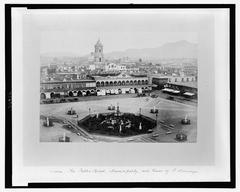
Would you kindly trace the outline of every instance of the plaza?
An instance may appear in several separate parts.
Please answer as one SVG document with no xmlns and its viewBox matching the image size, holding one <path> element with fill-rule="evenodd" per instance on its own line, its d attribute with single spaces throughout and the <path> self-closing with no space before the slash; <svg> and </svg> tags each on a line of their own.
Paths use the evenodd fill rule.
<svg viewBox="0 0 240 192">
<path fill-rule="evenodd" d="M 53 127 L 43 127 L 44 118 L 41 118 L 40 123 L 40 141 L 45 142 L 58 142 L 58 138 L 65 134 L 69 137 L 71 142 L 118 142 L 122 143 L 127 142 L 144 142 L 153 143 L 158 142 L 176 143 L 176 134 L 183 133 L 187 135 L 187 139 L 185 142 L 193 143 L 197 141 L 197 105 L 192 105 L 188 103 L 180 103 L 176 101 L 172 101 L 161 97 L 154 98 L 150 97 L 137 97 L 136 94 L 131 94 L 126 96 L 120 95 L 93 97 L 90 98 L 84 97 L 80 102 L 67 103 L 45 104 L 40 105 L 40 112 L 42 116 L 52 118 L 59 119 L 63 122 L 55 122 Z M 109 113 L 108 106 L 112 105 L 115 106 L 119 105 L 121 112 L 126 113 L 139 114 L 139 112 L 143 115 L 157 121 L 157 126 L 154 127 L 151 133 L 144 133 L 142 134 L 124 137 L 111 136 L 94 133 L 89 133 L 78 125 L 78 121 L 86 117 L 87 115 L 103 113 Z M 183 125 L 181 121 L 186 116 L 191 120 L 191 124 L 187 125 Z M 70 115 L 66 112 L 72 108 L 76 111 L 76 115 Z M 158 115 L 149 112 L 154 108 L 158 109 Z"/>
</svg>

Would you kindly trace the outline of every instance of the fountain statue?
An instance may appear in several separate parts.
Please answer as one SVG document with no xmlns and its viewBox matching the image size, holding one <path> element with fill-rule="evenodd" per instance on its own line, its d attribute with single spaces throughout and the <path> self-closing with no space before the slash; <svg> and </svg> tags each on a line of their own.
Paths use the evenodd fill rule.
<svg viewBox="0 0 240 192">
<path fill-rule="evenodd" d="M 67 137 L 65 133 L 66 132 L 64 132 L 62 137 L 59 137 L 59 142 L 70 142 L 70 137 Z"/>
<path fill-rule="evenodd" d="M 158 108 L 157 110 L 155 106 L 154 105 L 153 109 L 150 110 L 150 113 L 158 113 Z"/>
<path fill-rule="evenodd" d="M 184 119 L 182 119 L 181 123 L 185 125 L 190 124 L 190 119 L 187 118 L 187 114 Z"/>
<path fill-rule="evenodd" d="M 120 107 L 119 109 L 119 104 L 117 102 L 117 107 L 115 108 L 117 108 L 115 112 L 115 116 L 119 117 L 120 115 L 121 117 Z"/>
<path fill-rule="evenodd" d="M 76 111 L 72 109 L 72 108 L 71 106 L 70 110 L 68 110 L 67 114 L 70 115 L 75 115 L 76 113 Z"/>
<path fill-rule="evenodd" d="M 115 110 L 115 106 L 113 106 L 112 103 L 109 107 L 108 105 L 108 110 Z"/>
<path fill-rule="evenodd" d="M 180 142 L 186 141 L 187 139 L 187 135 L 183 133 L 178 133 L 176 136 L 175 140 L 179 141 Z"/>
<path fill-rule="evenodd" d="M 46 119 L 44 123 L 42 124 L 46 127 L 54 126 L 53 125 L 52 119 L 51 121 L 49 118 L 49 117 L 46 117 Z"/>
</svg>

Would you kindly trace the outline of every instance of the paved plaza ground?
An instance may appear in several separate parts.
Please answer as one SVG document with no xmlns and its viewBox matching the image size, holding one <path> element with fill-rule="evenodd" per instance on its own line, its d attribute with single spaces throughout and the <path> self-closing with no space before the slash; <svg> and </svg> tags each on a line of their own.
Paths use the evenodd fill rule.
<svg viewBox="0 0 240 192">
<path fill-rule="evenodd" d="M 90 113 L 102 113 L 109 112 L 107 108 L 110 105 L 119 105 L 121 112 L 139 113 L 140 107 L 142 114 L 151 118 L 156 119 L 156 115 L 149 112 L 154 107 L 160 111 L 157 117 L 158 124 L 153 133 L 146 134 L 128 137 L 125 138 L 106 136 L 92 134 L 87 137 L 81 135 L 77 135 L 76 131 L 67 129 L 60 123 L 54 123 L 54 127 L 43 127 L 43 120 L 40 121 L 40 142 L 57 142 L 59 137 L 61 137 L 64 133 L 70 137 L 71 142 L 171 142 L 169 143 L 177 142 L 175 139 L 177 133 L 182 132 L 187 135 L 187 142 L 197 142 L 197 104 L 186 103 L 182 103 L 175 101 L 171 101 L 161 97 L 154 98 L 148 97 L 138 97 L 134 95 L 125 96 L 117 95 L 115 96 L 109 96 L 100 97 L 92 96 L 91 98 L 86 97 L 78 102 L 50 104 L 44 104 L 40 105 L 40 114 L 44 116 L 53 116 L 62 119 L 66 119 L 76 124 L 78 120 L 82 119 Z M 181 120 L 187 115 L 191 121 L 191 125 L 182 125 Z M 79 117 L 67 115 L 67 111 L 73 108 Z M 166 134 L 170 129 L 171 133 L 170 134 Z"/>
</svg>

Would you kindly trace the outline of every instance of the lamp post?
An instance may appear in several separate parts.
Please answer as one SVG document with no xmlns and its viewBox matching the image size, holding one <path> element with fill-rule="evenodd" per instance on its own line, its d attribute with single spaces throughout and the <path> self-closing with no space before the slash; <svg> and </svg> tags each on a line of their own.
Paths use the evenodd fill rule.
<svg viewBox="0 0 240 192">
<path fill-rule="evenodd" d="M 49 124 L 49 118 L 47 116 L 46 121 L 46 125 L 48 128 Z"/>
<path fill-rule="evenodd" d="M 119 116 L 120 109 L 119 108 L 119 103 L 117 103 L 117 107 L 116 112 L 117 112 L 117 116 Z"/>
<path fill-rule="evenodd" d="M 66 136 L 64 131 L 63 136 L 63 142 L 67 141 L 66 140 Z"/>
<path fill-rule="evenodd" d="M 156 127 L 158 125 L 157 121 L 158 113 L 156 113 Z"/>
</svg>

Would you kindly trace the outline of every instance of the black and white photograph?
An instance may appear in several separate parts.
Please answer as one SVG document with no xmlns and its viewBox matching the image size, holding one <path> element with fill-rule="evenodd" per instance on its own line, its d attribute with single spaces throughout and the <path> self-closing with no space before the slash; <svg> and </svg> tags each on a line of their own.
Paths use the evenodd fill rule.
<svg viewBox="0 0 240 192">
<path fill-rule="evenodd" d="M 197 142 L 198 74 L 198 33 L 190 31 L 179 32 L 173 28 L 175 15 L 162 16 L 161 12 L 143 14 L 139 13 L 119 11 L 119 13 L 101 14 L 93 12 L 82 14 L 60 16 L 56 19 L 62 23 L 53 23 L 58 30 L 43 30 L 40 35 L 40 104 L 40 142 L 110 142 L 177 143 L 181 142 L 192 143 Z M 164 27 L 171 28 L 166 33 Z"/>
<path fill-rule="evenodd" d="M 26 188 L 89 188 L 94 187 L 133 188 L 172 188 L 205 188 L 209 187 L 230 188 L 235 187 L 235 113 L 233 113 L 235 98 L 235 83 L 235 5 L 230 4 L 99 4 L 54 4 L 5 4 L 5 30 L 6 106 L 6 123 L 5 162 L 10 162 L 5 167 L 6 180 L 5 185 L 9 188 L 17 187 Z"/>
</svg>

